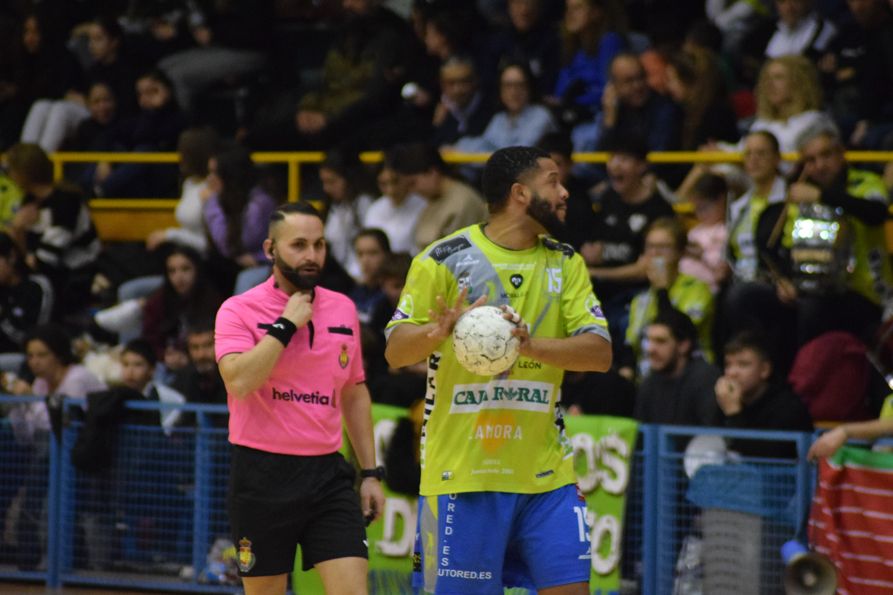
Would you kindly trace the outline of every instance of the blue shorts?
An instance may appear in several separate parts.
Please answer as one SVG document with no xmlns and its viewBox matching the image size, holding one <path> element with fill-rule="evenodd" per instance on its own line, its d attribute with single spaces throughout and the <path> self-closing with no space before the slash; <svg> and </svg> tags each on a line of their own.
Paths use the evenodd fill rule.
<svg viewBox="0 0 893 595">
<path fill-rule="evenodd" d="M 420 497 L 414 561 L 413 586 L 438 595 L 455 594 L 502 594 L 504 586 L 538 589 L 589 581 L 591 561 L 590 528 L 587 521 L 585 501 L 574 484 L 539 494 L 520 494 L 496 492 L 476 492 Z"/>
</svg>

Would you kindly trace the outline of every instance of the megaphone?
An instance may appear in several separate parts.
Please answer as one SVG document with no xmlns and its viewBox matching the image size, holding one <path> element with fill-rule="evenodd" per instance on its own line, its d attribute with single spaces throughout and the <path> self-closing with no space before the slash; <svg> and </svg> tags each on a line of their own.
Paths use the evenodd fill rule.
<svg viewBox="0 0 893 595">
<path fill-rule="evenodd" d="M 783 581 L 786 595 L 834 595 L 837 588 L 837 572 L 835 566 L 826 556 L 810 551 L 799 541 L 793 540 L 782 545 L 782 556 L 786 564 Z"/>
</svg>

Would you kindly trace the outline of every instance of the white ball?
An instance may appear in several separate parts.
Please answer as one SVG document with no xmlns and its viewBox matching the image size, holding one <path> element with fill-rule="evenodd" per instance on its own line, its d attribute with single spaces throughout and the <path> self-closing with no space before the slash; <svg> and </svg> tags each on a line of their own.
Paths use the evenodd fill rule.
<svg viewBox="0 0 893 595">
<path fill-rule="evenodd" d="M 458 319 L 452 334 L 453 347 L 458 361 L 467 370 L 477 375 L 490 376 L 499 374 L 510 368 L 518 356 L 520 344 L 519 339 L 511 334 L 516 325 L 505 319 L 502 310 L 497 307 L 484 305 L 470 310 Z"/>
</svg>

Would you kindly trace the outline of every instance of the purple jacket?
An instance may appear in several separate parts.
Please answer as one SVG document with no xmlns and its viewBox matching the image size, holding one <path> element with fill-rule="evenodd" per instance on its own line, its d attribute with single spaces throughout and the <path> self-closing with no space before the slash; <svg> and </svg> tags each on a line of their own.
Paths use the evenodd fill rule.
<svg viewBox="0 0 893 595">
<path fill-rule="evenodd" d="M 262 248 L 263 241 L 267 238 L 269 219 L 278 204 L 273 198 L 259 187 L 251 189 L 249 200 L 242 214 L 242 233 L 241 238 L 244 253 L 250 254 L 259 262 L 266 262 L 266 257 Z M 214 195 L 207 202 L 204 207 L 204 217 L 211 240 L 221 255 L 230 258 L 236 258 L 239 254 L 231 254 L 226 242 L 227 232 L 227 224 L 226 217 L 219 203 L 218 197 Z"/>
</svg>

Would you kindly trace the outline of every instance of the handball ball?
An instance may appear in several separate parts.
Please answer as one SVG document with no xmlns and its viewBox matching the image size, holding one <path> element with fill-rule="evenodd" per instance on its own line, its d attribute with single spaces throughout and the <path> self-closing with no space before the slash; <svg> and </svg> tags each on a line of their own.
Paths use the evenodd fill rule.
<svg viewBox="0 0 893 595">
<path fill-rule="evenodd" d="M 516 325 L 504 318 L 502 310 L 498 307 L 484 305 L 469 310 L 458 319 L 452 334 L 453 347 L 458 361 L 467 370 L 477 375 L 490 376 L 499 374 L 510 368 L 518 356 L 520 344 L 519 339 L 511 334 Z"/>
</svg>

